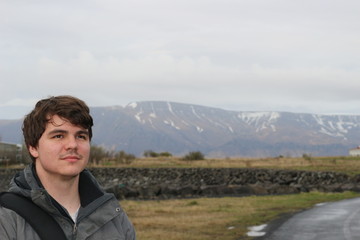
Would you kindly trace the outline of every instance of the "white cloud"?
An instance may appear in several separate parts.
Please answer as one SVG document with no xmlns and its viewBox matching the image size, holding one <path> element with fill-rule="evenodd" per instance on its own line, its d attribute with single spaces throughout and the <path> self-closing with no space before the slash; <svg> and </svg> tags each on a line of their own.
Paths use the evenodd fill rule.
<svg viewBox="0 0 360 240">
<path fill-rule="evenodd" d="M 358 24 L 360 17 L 357 11 L 360 3 L 353 0 L 345 2 L 337 0 L 302 1 L 268 0 L 239 1 L 231 0 L 167 1 L 163 0 L 145 1 L 122 1 L 104 0 L 47 2 L 32 0 L 26 2 L 14 1 L 0 2 L 0 30 L 2 34 L 0 41 L 0 86 L 2 93 L 0 97 L 0 107 L 7 104 L 20 105 L 49 95 L 73 94 L 83 98 L 91 105 L 122 105 L 139 100 L 165 100 L 191 103 L 242 110 L 283 110 L 309 112 L 351 112 L 360 114 L 357 108 L 360 102 L 358 95 L 360 71 L 360 53 Z"/>
<path fill-rule="evenodd" d="M 10 99 L 9 101 L 0 104 L 0 107 L 7 107 L 18 106 L 25 107 L 32 106 L 39 100 L 37 99 L 30 99 L 17 98 L 13 99 Z"/>
</svg>

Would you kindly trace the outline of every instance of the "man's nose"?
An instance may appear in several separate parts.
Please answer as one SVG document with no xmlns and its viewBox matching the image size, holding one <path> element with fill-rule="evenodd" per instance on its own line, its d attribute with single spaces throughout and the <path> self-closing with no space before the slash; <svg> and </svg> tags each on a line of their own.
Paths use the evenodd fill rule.
<svg viewBox="0 0 360 240">
<path fill-rule="evenodd" d="M 69 136 L 67 140 L 66 147 L 68 149 L 72 149 L 77 148 L 77 144 L 78 145 L 76 137 L 72 136 Z"/>
</svg>

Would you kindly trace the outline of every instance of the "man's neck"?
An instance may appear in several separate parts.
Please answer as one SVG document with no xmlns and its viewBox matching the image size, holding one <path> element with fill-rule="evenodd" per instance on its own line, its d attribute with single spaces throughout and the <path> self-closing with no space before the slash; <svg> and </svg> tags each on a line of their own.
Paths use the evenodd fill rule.
<svg viewBox="0 0 360 240">
<path fill-rule="evenodd" d="M 48 193 L 60 204 L 71 214 L 77 211 L 80 205 L 79 184 L 79 175 L 73 177 L 51 176 L 41 169 L 37 169 L 37 174 L 42 184 Z"/>
</svg>

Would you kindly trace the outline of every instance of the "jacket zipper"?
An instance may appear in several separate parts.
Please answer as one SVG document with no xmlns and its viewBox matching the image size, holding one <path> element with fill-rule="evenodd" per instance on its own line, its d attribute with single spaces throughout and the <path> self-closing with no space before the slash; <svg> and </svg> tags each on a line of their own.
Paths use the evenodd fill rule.
<svg viewBox="0 0 360 240">
<path fill-rule="evenodd" d="M 77 225 L 78 224 L 74 223 L 73 228 L 72 239 L 76 239 L 77 229 Z"/>
</svg>

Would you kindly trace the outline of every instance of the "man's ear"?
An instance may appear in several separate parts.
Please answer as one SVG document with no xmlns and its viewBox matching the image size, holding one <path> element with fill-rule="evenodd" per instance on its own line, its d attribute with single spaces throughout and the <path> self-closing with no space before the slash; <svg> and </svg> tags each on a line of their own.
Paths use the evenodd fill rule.
<svg viewBox="0 0 360 240">
<path fill-rule="evenodd" d="M 32 146 L 29 146 L 29 151 L 31 155 L 35 158 L 39 158 L 37 157 L 39 156 L 37 148 Z"/>
</svg>

